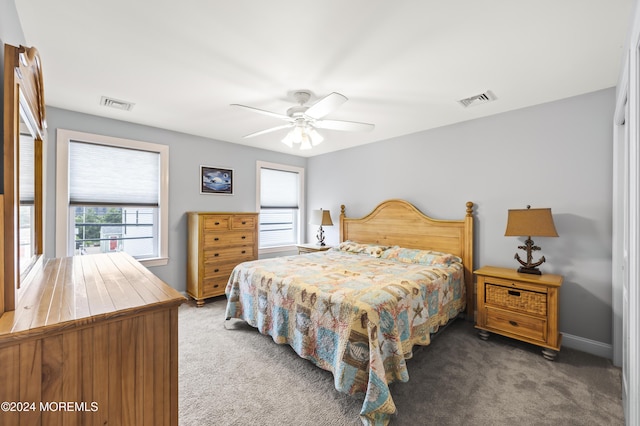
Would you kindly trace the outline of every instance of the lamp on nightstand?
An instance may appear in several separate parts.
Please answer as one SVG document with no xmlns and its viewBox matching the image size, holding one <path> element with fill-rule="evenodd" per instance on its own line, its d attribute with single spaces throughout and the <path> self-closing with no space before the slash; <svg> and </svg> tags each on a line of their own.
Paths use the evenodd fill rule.
<svg viewBox="0 0 640 426">
<path fill-rule="evenodd" d="M 542 249 L 538 246 L 535 246 L 531 236 L 550 237 L 558 237 L 551 212 L 551 208 L 542 208 L 532 209 L 528 205 L 526 209 L 520 209 L 508 210 L 508 221 L 505 236 L 526 236 L 525 246 L 518 246 L 518 248 L 526 251 L 527 255 L 527 262 L 522 261 L 516 252 L 514 258 L 522 265 L 517 272 L 532 274 L 541 275 L 540 271 L 537 267 L 546 261 L 544 255 L 536 262 L 532 261 L 532 251 Z"/>
<path fill-rule="evenodd" d="M 325 246 L 324 237 L 324 233 L 323 226 L 332 226 L 333 224 L 330 214 L 330 210 L 324 210 L 320 209 L 318 210 L 313 210 L 311 215 L 310 224 L 313 225 L 318 225 L 319 227 L 318 231 L 316 235 L 317 241 L 317 245 L 321 246 Z"/>
</svg>

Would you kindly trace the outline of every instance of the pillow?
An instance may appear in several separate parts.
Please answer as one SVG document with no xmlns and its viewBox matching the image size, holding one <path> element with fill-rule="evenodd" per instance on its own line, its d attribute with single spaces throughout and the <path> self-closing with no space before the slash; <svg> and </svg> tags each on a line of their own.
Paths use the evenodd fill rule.
<svg viewBox="0 0 640 426">
<path fill-rule="evenodd" d="M 365 254 L 374 257 L 381 257 L 382 253 L 389 247 L 387 246 L 382 246 L 374 244 L 369 244 L 359 243 L 347 240 L 339 244 L 337 248 L 338 250 L 351 253 L 360 254 Z"/>
<path fill-rule="evenodd" d="M 405 263 L 412 263 L 426 265 L 449 265 L 454 262 L 458 262 L 461 263 L 461 259 L 457 256 L 451 254 L 430 250 L 411 249 L 395 246 L 384 251 L 380 257 L 386 259 L 396 260 Z"/>
</svg>

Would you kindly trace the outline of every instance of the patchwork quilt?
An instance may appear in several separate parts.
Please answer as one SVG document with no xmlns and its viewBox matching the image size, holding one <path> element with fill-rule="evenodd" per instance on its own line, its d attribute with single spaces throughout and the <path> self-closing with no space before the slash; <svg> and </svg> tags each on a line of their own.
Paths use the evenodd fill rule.
<svg viewBox="0 0 640 426">
<path fill-rule="evenodd" d="M 226 288 L 227 303 L 225 319 L 240 318 L 280 344 L 289 344 L 298 355 L 333 373 L 336 389 L 347 394 L 365 394 L 360 416 L 364 425 L 386 425 L 396 410 L 388 385 L 395 381 L 406 382 L 409 378 L 406 362 L 412 355 L 413 345 L 429 345 L 430 335 L 465 308 L 465 291 L 463 269 L 459 258 L 447 254 L 393 247 L 381 247 L 345 242 L 337 248 L 322 252 L 246 262 L 239 265 L 233 270 Z"/>
</svg>

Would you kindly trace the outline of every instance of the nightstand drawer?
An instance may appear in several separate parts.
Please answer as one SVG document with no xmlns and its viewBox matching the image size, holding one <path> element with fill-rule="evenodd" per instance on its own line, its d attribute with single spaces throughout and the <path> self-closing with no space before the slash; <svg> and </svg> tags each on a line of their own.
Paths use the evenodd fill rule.
<svg viewBox="0 0 640 426">
<path fill-rule="evenodd" d="M 520 288 L 507 287 L 486 283 L 485 286 L 485 304 L 491 305 L 542 316 L 547 316 L 547 294 L 543 293 L 519 289 Z"/>
<path fill-rule="evenodd" d="M 488 306 L 486 308 L 486 327 L 492 329 L 498 330 L 524 337 L 540 341 L 545 343 L 547 336 L 547 320 L 542 318 L 537 318 L 527 315 L 492 308 Z"/>
</svg>

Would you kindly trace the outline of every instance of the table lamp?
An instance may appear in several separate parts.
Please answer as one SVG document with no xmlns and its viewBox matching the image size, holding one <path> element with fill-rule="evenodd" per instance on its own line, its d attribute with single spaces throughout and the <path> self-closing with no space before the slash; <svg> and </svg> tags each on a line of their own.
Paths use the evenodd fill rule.
<svg viewBox="0 0 640 426">
<path fill-rule="evenodd" d="M 317 240 L 317 245 L 321 246 L 325 246 L 324 237 L 324 233 L 323 226 L 332 226 L 333 224 L 330 214 L 330 210 L 324 210 L 321 209 L 317 210 L 313 210 L 311 215 L 310 224 L 319 226 L 316 236 Z"/>
<path fill-rule="evenodd" d="M 540 269 L 536 268 L 547 260 L 542 256 L 537 262 L 533 262 L 532 251 L 541 250 L 540 246 L 535 246 L 531 236 L 550 237 L 558 237 L 550 208 L 540 208 L 532 209 L 528 205 L 526 209 L 518 209 L 508 210 L 508 221 L 505 236 L 527 236 L 524 246 L 518 246 L 518 248 L 526 251 L 527 257 L 526 263 L 519 256 L 516 252 L 514 258 L 522 265 L 517 272 L 532 274 L 541 275 Z"/>
</svg>

